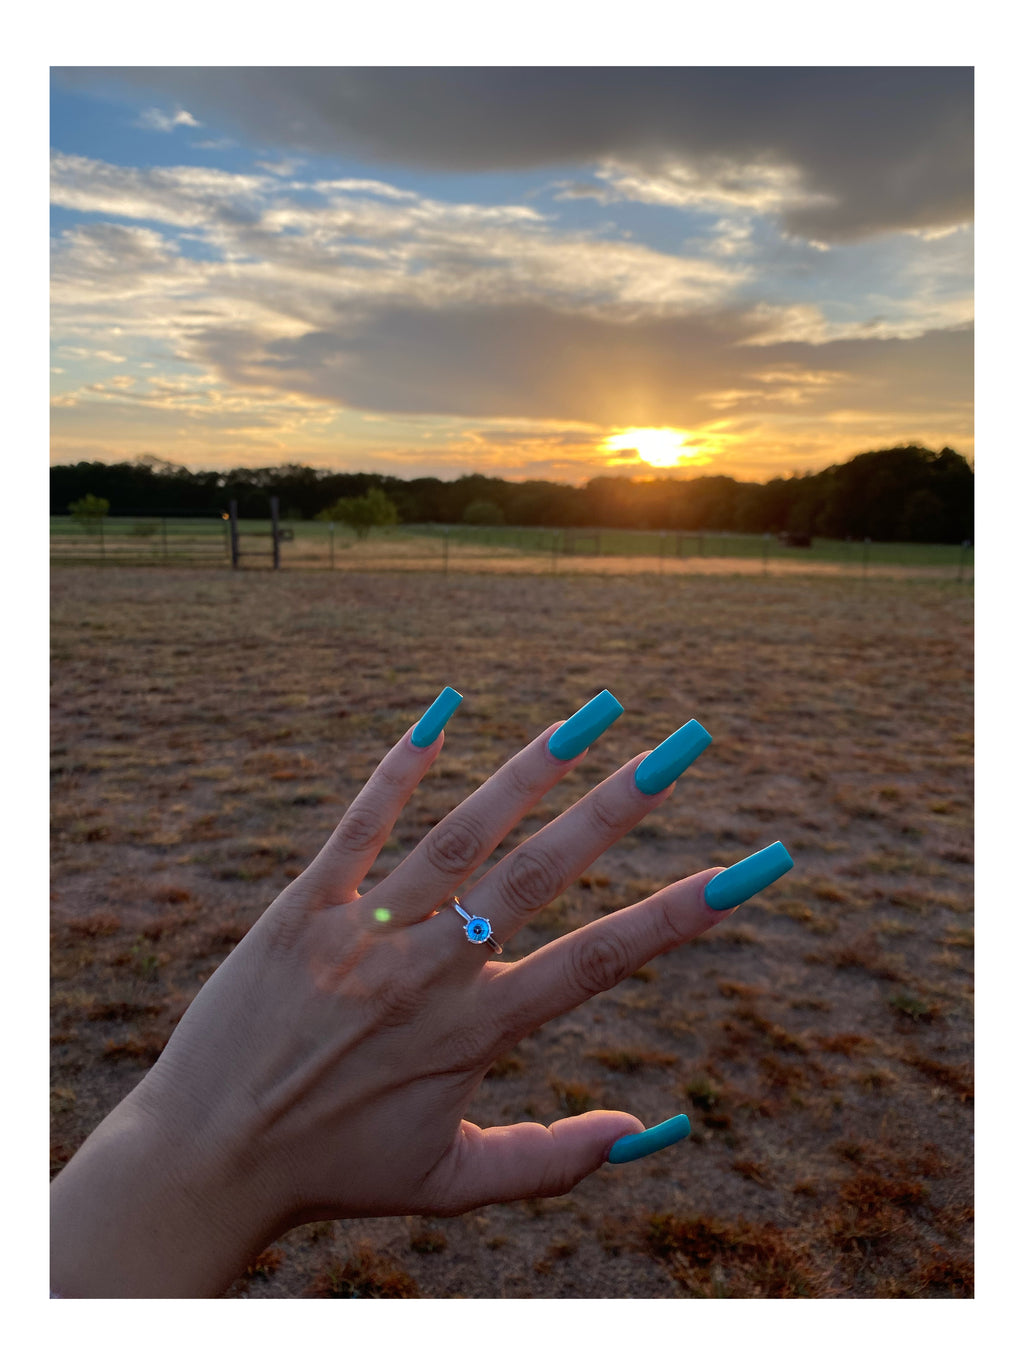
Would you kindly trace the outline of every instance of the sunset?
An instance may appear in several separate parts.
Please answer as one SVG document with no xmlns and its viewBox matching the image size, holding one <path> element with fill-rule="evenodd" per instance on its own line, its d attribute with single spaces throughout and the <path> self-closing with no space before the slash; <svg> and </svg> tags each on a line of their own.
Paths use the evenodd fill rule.
<svg viewBox="0 0 1024 1365">
<path fill-rule="evenodd" d="M 863 451 L 910 443 L 972 455 L 972 75 L 969 68 L 570 68 L 79 68 L 54 68 L 51 119 L 53 341 L 51 463 L 133 460 L 145 453 L 198 471 L 299 463 L 326 470 L 451 479 L 474 472 L 512 480 L 547 479 L 579 486 L 603 471 L 636 477 L 722 474 L 753 481 L 823 469 Z"/>
<path fill-rule="evenodd" d="M 1001 769 L 1016 708 L 1007 592 L 999 606 L 998 696 L 975 693 L 975 581 L 1013 541 L 976 516 L 976 482 L 1016 512 L 1016 424 L 998 419 L 1017 394 L 1013 257 L 991 248 L 1017 217 L 985 206 L 989 184 L 1006 191 L 1012 44 L 1000 33 L 1006 74 L 974 66 L 974 17 L 954 26 L 897 7 L 297 6 L 253 13 L 187 1 L 175 9 L 46 12 L 56 58 L 36 82 L 50 113 L 45 161 L 29 113 L 16 110 L 34 168 L 12 201 L 47 205 L 48 316 L 11 304 L 8 348 L 29 365 L 39 352 L 28 324 L 49 325 L 49 634 L 46 676 L 25 685 L 14 730 L 48 739 L 49 782 L 22 764 L 49 840 L 50 898 L 42 900 L 49 956 L 50 1300 L 448 1300 L 489 1360 L 567 1345 L 601 1359 L 642 1350 L 661 1300 L 972 1300 L 975 1295 L 975 846 L 1007 842 L 1010 799 L 976 817 L 975 726 L 999 720 Z M 1010 325 L 1003 346 L 984 312 L 975 475 L 975 151 L 984 237 L 976 293 L 991 276 Z M 794 1361 L 864 1350 L 864 1334 L 822 1333 L 816 1316 L 784 1346 Z M 682 1349 L 739 1355 L 743 1331 L 669 1308 L 686 1326 Z M 495 1303 L 567 1304 L 535 1329 L 494 1329 Z M 82 1355 L 76 1308 L 56 1302 L 48 1313 Z M 972 1348 L 941 1314 L 936 1360 Z M 363 1353 L 401 1349 L 389 1312 Z M 12 256 L 15 295 L 36 259 Z M 915 1315 L 911 1349 L 932 1348 Z"/>
</svg>

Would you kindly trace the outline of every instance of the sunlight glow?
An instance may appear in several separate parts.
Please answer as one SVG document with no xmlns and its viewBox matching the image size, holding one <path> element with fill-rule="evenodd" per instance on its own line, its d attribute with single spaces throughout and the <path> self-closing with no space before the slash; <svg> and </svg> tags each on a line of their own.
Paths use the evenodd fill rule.
<svg viewBox="0 0 1024 1365">
<path fill-rule="evenodd" d="M 686 445 L 686 433 L 669 428 L 632 428 L 607 438 L 604 443 L 606 449 L 611 452 L 634 452 L 647 464 L 661 468 L 675 467 L 698 453 Z"/>
</svg>

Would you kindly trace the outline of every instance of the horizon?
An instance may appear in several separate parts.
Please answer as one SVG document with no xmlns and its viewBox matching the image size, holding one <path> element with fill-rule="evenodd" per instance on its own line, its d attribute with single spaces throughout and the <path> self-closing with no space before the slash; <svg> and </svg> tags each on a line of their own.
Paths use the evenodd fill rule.
<svg viewBox="0 0 1024 1365">
<path fill-rule="evenodd" d="M 299 464 L 325 471 L 450 480 L 471 475 L 581 485 L 597 475 L 686 478 L 723 474 L 747 483 L 814 473 L 865 452 L 910 444 L 953 448 L 973 464 L 972 75 L 970 68 L 80 68 L 54 68 L 51 82 L 53 317 L 51 464 L 135 461 L 143 450 L 194 472 Z"/>
<path fill-rule="evenodd" d="M 302 468 L 327 477 L 338 475 L 369 478 L 428 479 L 437 478 L 440 482 L 451 483 L 474 478 L 499 479 L 513 484 L 534 480 L 581 490 L 593 478 L 613 478 L 642 483 L 669 480 L 676 482 L 688 482 L 707 477 L 736 477 L 720 470 L 640 467 L 631 471 L 620 469 L 598 469 L 577 483 L 555 479 L 545 479 L 532 475 L 516 478 L 475 469 L 451 474 L 447 477 L 424 474 L 398 475 L 367 468 L 340 469 L 336 467 L 307 465 L 292 461 L 275 464 L 217 467 L 193 466 L 156 456 L 151 452 L 144 452 L 121 460 L 98 460 L 85 462 L 108 465 L 129 464 L 149 467 L 164 466 L 170 470 L 181 469 L 193 475 L 212 473 L 222 475 L 242 470 L 258 473 L 276 469 Z M 735 481 L 764 485 L 776 478 L 801 479 L 847 463 L 862 455 L 886 454 L 899 449 L 920 448 L 915 442 L 872 451 L 862 450 L 817 469 L 794 470 L 757 479 L 739 479 Z M 952 447 L 943 447 L 965 459 L 973 473 L 975 459 Z M 50 468 L 69 467 L 51 461 Z"/>
</svg>

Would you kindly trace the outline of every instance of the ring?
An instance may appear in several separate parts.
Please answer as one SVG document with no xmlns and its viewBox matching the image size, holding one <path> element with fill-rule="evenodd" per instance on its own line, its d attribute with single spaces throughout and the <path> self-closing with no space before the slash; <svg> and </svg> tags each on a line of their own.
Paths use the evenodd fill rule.
<svg viewBox="0 0 1024 1365">
<path fill-rule="evenodd" d="M 504 950 L 492 935 L 490 921 L 483 917 L 470 915 L 459 902 L 458 898 L 453 896 L 450 901 L 451 906 L 465 922 L 465 933 L 469 942 L 475 944 L 485 944 L 491 948 L 495 954 L 501 954 Z"/>
</svg>

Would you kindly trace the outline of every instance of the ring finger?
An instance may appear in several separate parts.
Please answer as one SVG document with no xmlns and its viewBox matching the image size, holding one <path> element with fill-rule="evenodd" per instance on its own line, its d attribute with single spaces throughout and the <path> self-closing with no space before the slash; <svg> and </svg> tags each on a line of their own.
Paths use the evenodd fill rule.
<svg viewBox="0 0 1024 1365">
<path fill-rule="evenodd" d="M 460 900 L 468 914 L 487 920 L 499 945 L 508 941 L 533 915 L 568 887 L 593 861 L 667 799 L 676 780 L 711 741 L 711 736 L 693 719 L 647 755 L 638 755 L 536 834 L 527 839 L 489 871 Z"/>
</svg>

